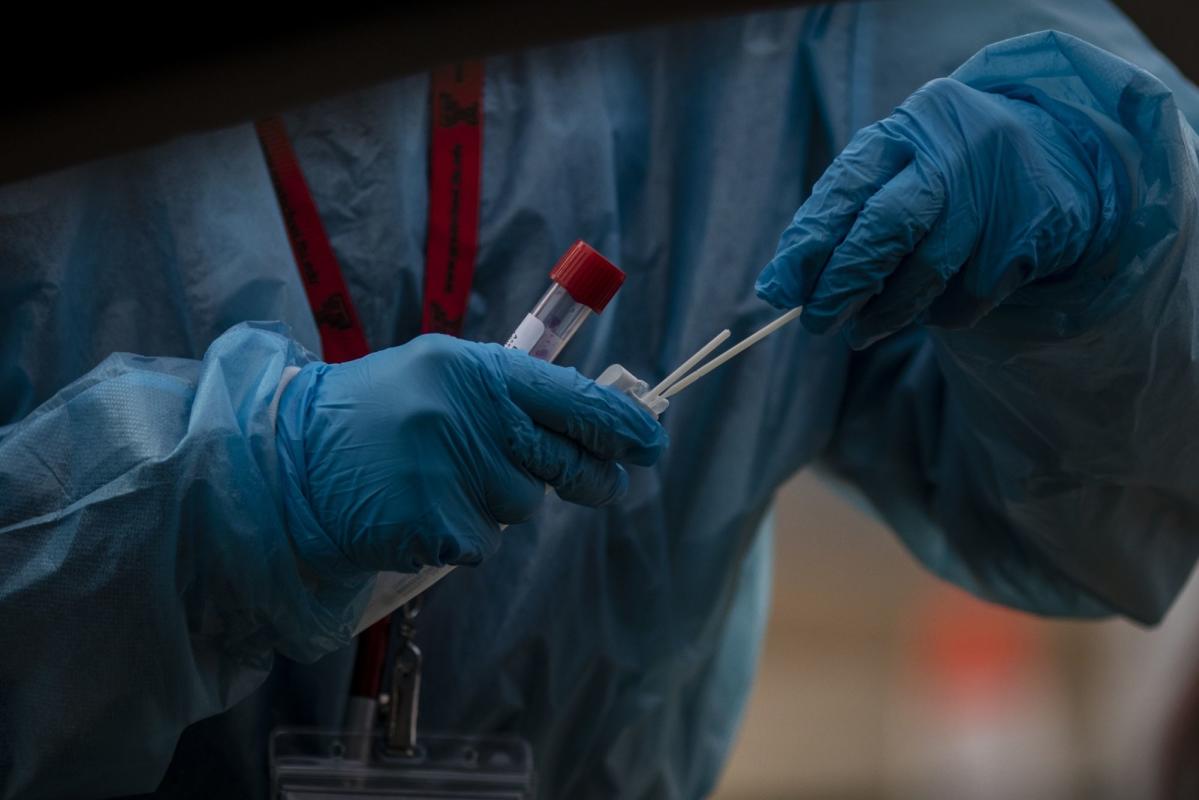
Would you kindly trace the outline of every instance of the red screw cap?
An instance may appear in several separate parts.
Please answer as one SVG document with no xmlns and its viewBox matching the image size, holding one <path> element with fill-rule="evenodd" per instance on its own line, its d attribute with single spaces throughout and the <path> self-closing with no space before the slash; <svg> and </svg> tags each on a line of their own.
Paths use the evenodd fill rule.
<svg viewBox="0 0 1199 800">
<path fill-rule="evenodd" d="M 574 300 L 589 307 L 596 313 L 600 313 L 620 288 L 625 278 L 625 273 L 584 242 L 580 240 L 567 250 L 550 273 L 551 279 L 565 288 Z"/>
</svg>

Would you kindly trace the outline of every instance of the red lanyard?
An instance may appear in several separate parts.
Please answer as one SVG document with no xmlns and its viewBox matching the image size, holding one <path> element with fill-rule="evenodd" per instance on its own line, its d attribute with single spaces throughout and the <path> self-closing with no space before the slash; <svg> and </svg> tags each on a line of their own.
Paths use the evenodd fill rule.
<svg viewBox="0 0 1199 800">
<path fill-rule="evenodd" d="M 292 250 L 320 335 L 324 359 L 329 362 L 343 362 L 364 356 L 369 352 L 363 329 L 349 294 L 345 281 L 281 118 L 273 117 L 257 122 L 256 127 L 272 182 L 274 186 Z"/>
<path fill-rule="evenodd" d="M 430 75 L 431 123 L 427 244 L 421 331 L 460 335 L 470 290 L 477 252 L 482 144 L 482 104 L 483 62 L 469 61 L 438 68 Z"/>
<path fill-rule="evenodd" d="M 482 151 L 482 115 L 483 63 L 470 60 L 433 70 L 430 86 L 431 121 L 427 242 L 421 332 L 460 334 L 470 291 L 477 249 Z M 360 321 L 282 120 L 276 117 L 258 122 L 256 126 L 293 252 L 320 335 L 324 358 L 328 362 L 348 361 L 368 354 L 368 347 Z M 351 690 L 351 694 L 376 699 L 382 687 L 391 616 L 379 621 L 360 636 Z"/>
</svg>

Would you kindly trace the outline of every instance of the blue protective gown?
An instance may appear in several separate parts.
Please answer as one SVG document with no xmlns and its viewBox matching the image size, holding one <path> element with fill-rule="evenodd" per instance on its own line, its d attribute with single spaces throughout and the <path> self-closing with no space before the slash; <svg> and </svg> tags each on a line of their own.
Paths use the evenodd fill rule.
<svg viewBox="0 0 1199 800">
<path fill-rule="evenodd" d="M 1196 169 L 1193 133 L 1172 107 L 1199 121 L 1199 95 L 1105 2 L 900 2 L 797 9 L 611 36 L 490 59 L 487 64 L 480 247 L 465 336 L 502 341 L 545 288 L 547 267 L 577 237 L 589 241 L 628 271 L 622 294 L 581 332 L 561 358 L 592 376 L 614 361 L 645 377 L 661 376 L 724 325 L 740 337 L 775 314 L 753 296 L 754 278 L 813 181 L 854 130 L 885 115 L 925 80 L 948 74 L 984 44 L 1046 28 L 1070 32 L 1140 65 L 1165 83 L 1131 84 L 1120 63 L 1049 35 L 994 66 L 1065 101 L 1095 106 L 1126 159 L 1142 209 L 1118 255 L 1140 282 L 1094 312 L 959 332 L 908 331 L 862 353 L 796 328 L 770 339 L 684 395 L 665 418 L 673 446 L 653 470 L 633 470 L 626 500 L 598 511 L 550 501 L 533 522 L 508 529 L 502 549 L 480 568 L 459 570 L 429 596 L 419 630 L 426 666 L 421 720 L 426 730 L 517 731 L 534 743 L 544 797 L 700 797 L 714 786 L 749 689 L 768 606 L 769 536 L 758 532 L 774 489 L 802 466 L 820 460 L 863 493 L 929 567 L 982 596 L 1041 613 L 1159 618 L 1195 561 L 1196 391 Z M 31 797 L 152 791 L 168 796 L 263 797 L 266 734 L 275 724 L 337 722 L 352 657 L 341 600 L 308 592 L 287 547 L 269 406 L 282 371 L 320 348 L 253 132 L 247 127 L 190 138 L 0 190 L 0 498 L 0 795 Z M 426 215 L 427 81 L 416 77 L 293 112 L 287 122 L 373 349 L 401 343 L 418 333 Z"/>
</svg>

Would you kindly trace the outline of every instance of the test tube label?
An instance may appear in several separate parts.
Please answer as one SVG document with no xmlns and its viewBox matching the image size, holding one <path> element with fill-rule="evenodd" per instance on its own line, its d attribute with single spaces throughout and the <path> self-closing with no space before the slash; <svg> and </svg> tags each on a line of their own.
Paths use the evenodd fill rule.
<svg viewBox="0 0 1199 800">
<path fill-rule="evenodd" d="M 504 346 L 508 348 L 520 350 L 527 353 L 531 351 L 545 333 L 545 326 L 542 321 L 528 313 Z"/>
</svg>

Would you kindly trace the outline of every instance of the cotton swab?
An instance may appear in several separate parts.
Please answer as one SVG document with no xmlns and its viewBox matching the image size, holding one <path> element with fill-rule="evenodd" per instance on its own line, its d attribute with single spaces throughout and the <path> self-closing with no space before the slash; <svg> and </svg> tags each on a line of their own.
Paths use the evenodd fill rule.
<svg viewBox="0 0 1199 800">
<path fill-rule="evenodd" d="M 712 339 L 667 376 L 647 394 L 647 397 L 657 397 L 708 355 L 732 335 L 730 329 L 725 329 Z"/>
<path fill-rule="evenodd" d="M 748 336 L 743 340 L 672 385 L 660 396 L 664 398 L 669 398 L 678 393 L 702 377 L 733 358 L 759 341 L 800 316 L 802 312 L 802 306 L 787 312 Z"/>
</svg>

